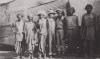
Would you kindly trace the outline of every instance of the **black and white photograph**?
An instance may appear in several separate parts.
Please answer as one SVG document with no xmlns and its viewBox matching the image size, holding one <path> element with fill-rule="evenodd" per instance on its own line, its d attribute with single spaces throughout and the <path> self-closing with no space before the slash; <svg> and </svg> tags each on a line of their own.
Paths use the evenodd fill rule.
<svg viewBox="0 0 100 59">
<path fill-rule="evenodd" d="M 100 59 L 100 27 L 100 0 L 0 0 L 0 59 Z"/>
</svg>

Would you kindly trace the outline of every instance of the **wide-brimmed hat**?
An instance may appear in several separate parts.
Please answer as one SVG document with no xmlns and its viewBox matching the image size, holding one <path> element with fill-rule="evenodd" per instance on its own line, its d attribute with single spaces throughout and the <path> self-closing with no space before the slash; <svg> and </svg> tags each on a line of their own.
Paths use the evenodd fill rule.
<svg viewBox="0 0 100 59">
<path fill-rule="evenodd" d="M 39 10 L 37 14 L 39 15 L 40 14 L 47 16 L 47 14 L 45 10 Z"/>
<path fill-rule="evenodd" d="M 62 9 L 57 9 L 56 12 L 59 13 L 63 11 Z"/>
<path fill-rule="evenodd" d="M 57 13 L 53 10 L 49 10 L 49 14 L 54 14 Z"/>
</svg>

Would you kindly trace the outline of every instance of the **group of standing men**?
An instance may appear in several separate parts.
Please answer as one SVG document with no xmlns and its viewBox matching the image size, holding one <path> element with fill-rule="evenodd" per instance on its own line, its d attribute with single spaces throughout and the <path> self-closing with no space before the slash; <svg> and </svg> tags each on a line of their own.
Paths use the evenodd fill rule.
<svg viewBox="0 0 100 59">
<path fill-rule="evenodd" d="M 81 27 L 79 25 L 78 18 L 75 14 L 74 16 L 75 11 L 74 7 L 70 7 L 66 13 L 68 14 L 65 15 L 64 11 L 60 10 L 52 11 L 54 10 L 49 10 L 47 14 L 47 12 L 43 10 L 39 11 L 37 17 L 38 15 L 38 20 L 36 21 L 34 21 L 34 16 L 32 15 L 28 15 L 27 18 L 29 20 L 25 21 L 23 20 L 25 20 L 23 15 L 19 14 L 17 16 L 18 19 L 13 26 L 15 27 L 16 39 L 15 50 L 16 48 L 16 53 L 19 55 L 22 49 L 21 48 L 21 43 L 23 40 L 23 36 L 28 47 L 27 49 L 30 54 L 31 54 L 30 57 L 33 58 L 32 55 L 33 57 L 33 52 L 36 46 L 40 47 L 38 48 L 39 53 L 39 57 L 45 57 L 46 55 L 46 48 L 47 46 L 49 50 L 49 54 L 50 56 L 54 54 L 53 53 L 54 47 L 56 47 L 56 51 L 59 52 L 61 51 L 61 46 L 64 46 L 64 42 L 67 42 L 68 43 L 68 47 L 70 52 L 68 53 L 72 53 L 76 51 L 76 48 L 81 48 L 77 46 L 78 38 L 79 40 L 79 34 L 81 37 L 80 39 L 83 39 L 83 48 L 82 48 L 85 53 L 91 55 L 89 54 L 93 54 L 94 42 L 95 38 L 96 26 L 96 18 L 95 14 L 92 13 L 92 10 L 93 8 L 91 4 L 88 4 L 85 9 L 87 12 L 87 13 L 83 15 L 82 19 L 82 23 Z M 81 28 L 81 31 L 79 29 Z M 80 34 L 81 33 L 81 36 Z"/>
<path fill-rule="evenodd" d="M 59 45 L 63 38 L 63 22 L 62 22 L 64 18 L 62 14 L 62 11 L 61 10 L 57 10 L 56 12 L 52 10 L 49 10 L 48 13 L 48 15 L 46 11 L 42 10 L 41 10 L 37 13 L 38 19 L 36 22 L 33 18 L 34 16 L 30 14 L 30 15 L 27 16 L 27 20 L 25 22 L 24 16 L 21 14 L 17 14 L 17 19 L 18 19 L 15 23 L 11 25 L 12 27 L 13 29 L 14 27 L 14 31 L 16 35 L 15 38 L 16 36 L 16 42 L 15 46 L 16 52 L 19 56 L 20 58 L 20 54 L 22 50 L 22 41 L 25 40 L 24 42 L 27 44 L 27 49 L 26 49 L 29 54 L 30 58 L 33 58 L 33 52 L 36 46 L 38 46 L 38 49 L 39 57 L 45 57 L 46 55 L 46 47 L 47 45 L 49 50 L 48 52 L 50 53 L 47 53 L 51 56 L 53 54 L 52 50 L 53 46 L 52 44 L 55 39 L 56 35 L 56 28 L 57 26 L 57 31 L 58 35 L 57 33 L 57 39 L 59 36 L 59 40 L 56 42 L 58 42 L 57 45 Z"/>
</svg>

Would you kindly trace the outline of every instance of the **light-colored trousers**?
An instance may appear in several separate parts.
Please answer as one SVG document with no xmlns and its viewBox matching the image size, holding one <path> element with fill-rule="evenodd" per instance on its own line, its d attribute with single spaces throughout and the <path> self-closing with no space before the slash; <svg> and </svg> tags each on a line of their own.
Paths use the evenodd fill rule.
<svg viewBox="0 0 100 59">
<path fill-rule="evenodd" d="M 31 30 L 29 34 L 28 32 L 26 43 L 27 41 L 29 53 L 30 51 L 32 53 L 35 47 L 34 43 L 35 45 L 35 39 L 34 34 Z"/>
<path fill-rule="evenodd" d="M 44 54 L 45 53 L 46 41 L 47 35 L 41 35 L 40 38 L 41 42 L 40 40 L 40 51 Z"/>
<path fill-rule="evenodd" d="M 55 32 L 53 31 L 54 32 L 50 31 L 49 32 L 49 55 L 52 55 L 52 47 L 53 49 L 52 44 L 54 38 L 55 40 Z"/>
<path fill-rule="evenodd" d="M 15 45 L 16 53 L 19 55 L 21 52 L 21 41 L 16 41 Z"/>
</svg>

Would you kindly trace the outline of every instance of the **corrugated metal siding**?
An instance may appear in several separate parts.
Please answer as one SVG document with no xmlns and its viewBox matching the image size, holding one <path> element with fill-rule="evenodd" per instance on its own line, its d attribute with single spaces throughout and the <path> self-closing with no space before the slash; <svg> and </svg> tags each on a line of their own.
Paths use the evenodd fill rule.
<svg viewBox="0 0 100 59">
<path fill-rule="evenodd" d="M 31 8 L 26 11 L 28 11 L 34 13 L 38 13 L 37 12 L 37 11 L 42 9 L 45 10 L 54 9 L 54 10 L 58 8 L 60 8 L 65 9 L 66 3 L 66 1 L 64 0 L 58 0 L 54 2 L 53 2 L 43 5 L 36 7 Z M 35 12 L 35 11 L 36 11 L 36 12 Z"/>
</svg>

